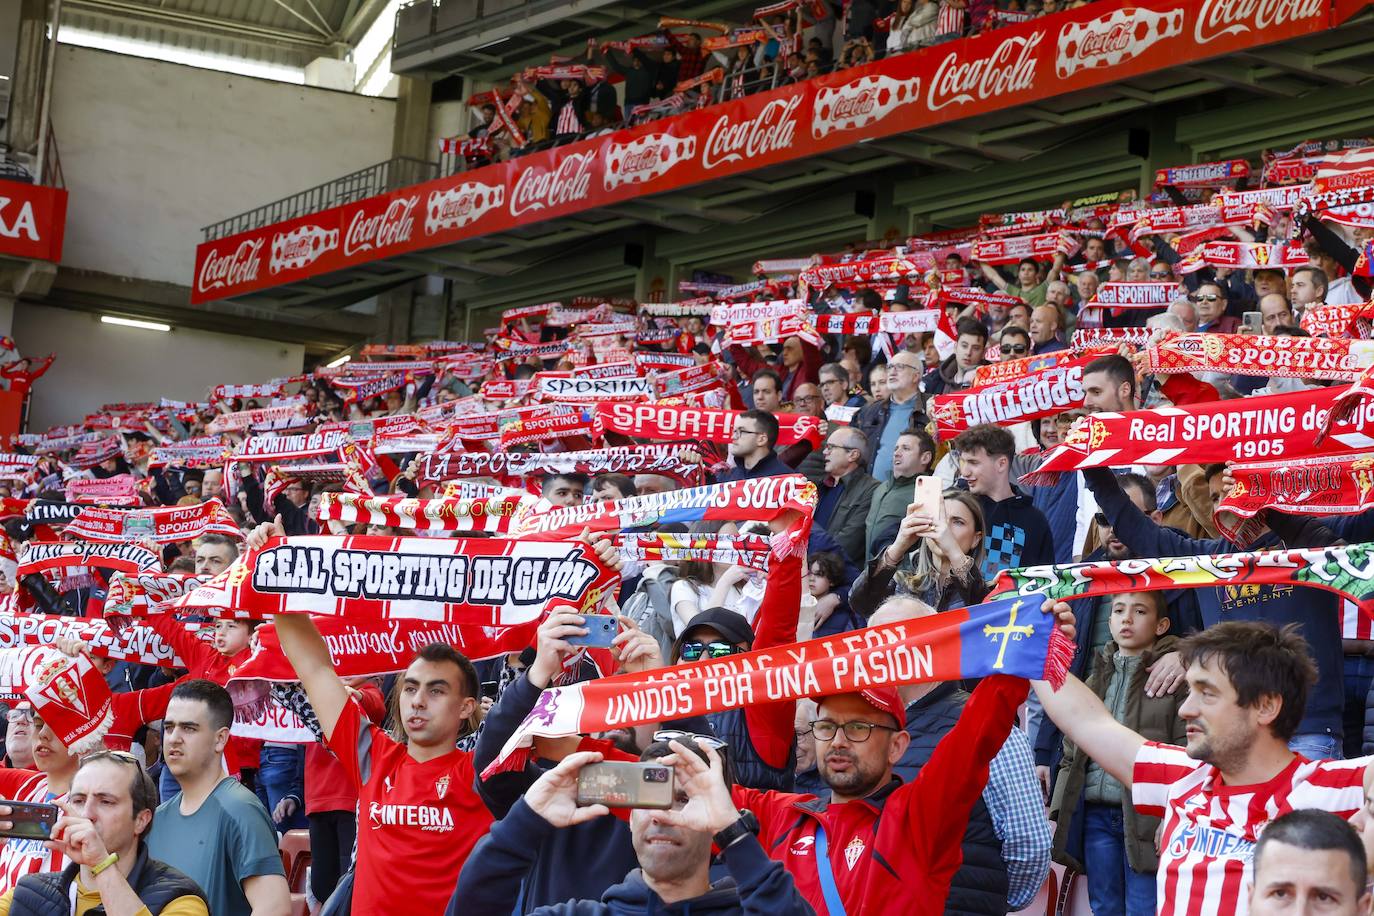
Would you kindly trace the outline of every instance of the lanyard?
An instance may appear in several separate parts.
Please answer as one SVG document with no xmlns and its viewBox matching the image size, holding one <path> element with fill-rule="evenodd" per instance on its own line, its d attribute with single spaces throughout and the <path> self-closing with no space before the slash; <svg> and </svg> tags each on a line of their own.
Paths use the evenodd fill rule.
<svg viewBox="0 0 1374 916">
<path fill-rule="evenodd" d="M 829 916 L 847 916 L 836 885 L 828 852 L 828 840 L 823 826 L 817 822 L 815 837 L 815 849 L 818 873 L 822 892 Z"/>
</svg>

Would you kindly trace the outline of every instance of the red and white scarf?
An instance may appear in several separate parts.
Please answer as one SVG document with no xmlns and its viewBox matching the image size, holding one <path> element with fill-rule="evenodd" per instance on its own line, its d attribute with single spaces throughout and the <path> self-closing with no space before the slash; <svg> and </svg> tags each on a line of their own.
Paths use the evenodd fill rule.
<svg viewBox="0 0 1374 916">
<path fill-rule="evenodd" d="M 682 446 L 674 445 L 641 445 L 637 446 L 554 453 L 519 453 L 505 452 L 489 453 L 441 450 L 422 458 L 417 483 L 420 487 L 440 482 L 469 477 L 515 478 L 564 473 L 605 474 L 662 474 L 693 483 L 701 481 L 702 464 L 681 461 Z"/>
<path fill-rule="evenodd" d="M 266 399 L 278 397 L 284 394 L 285 384 L 279 380 L 267 383 L 236 385 L 218 385 L 213 388 L 211 394 L 211 402 L 240 398 L 249 399 Z"/>
<path fill-rule="evenodd" d="M 0 612 L 0 649 L 8 650 L 26 646 L 52 645 L 60 638 L 76 639 L 86 644 L 94 657 L 133 662 L 167 668 L 186 667 L 174 650 L 157 632 L 145 625 L 128 623 L 117 629 L 101 618 L 19 613 L 6 609 Z"/>
<path fill-rule="evenodd" d="M 979 386 L 955 393 L 935 395 L 931 412 L 940 441 L 952 439 L 973 426 L 984 424 L 1007 426 L 1057 415 L 1065 411 L 1083 407 L 1084 401 L 1082 375 L 1084 367 L 1092 361 L 1092 357 L 1082 357 L 1005 382 L 988 386 Z"/>
<path fill-rule="evenodd" d="M 1203 243 L 1183 257 L 1175 267 L 1179 274 L 1190 274 L 1210 266 L 1225 267 L 1233 270 L 1256 269 L 1285 269 L 1306 266 L 1310 260 L 1303 245 L 1295 243 L 1234 242 L 1228 241 L 1213 241 Z"/>
<path fill-rule="evenodd" d="M 627 534 L 614 537 L 618 552 L 626 562 L 671 563 L 688 560 L 743 566 L 765 572 L 769 569 L 772 553 L 772 539 L 760 536 L 686 535 L 659 532 L 655 534 Z"/>
<path fill-rule="evenodd" d="M 177 573 L 164 573 L 149 571 L 136 574 L 115 573 L 111 576 L 102 612 L 108 617 L 142 617 L 167 612 L 172 602 L 209 581 L 212 576 Z"/>
<path fill-rule="evenodd" d="M 420 531 L 480 531 L 505 534 L 526 514 L 549 504 L 530 494 L 470 499 L 416 499 L 404 496 L 381 496 L 363 497 L 353 494 L 328 492 L 321 495 L 318 512 L 318 520 L 383 526 Z"/>
<path fill-rule="evenodd" d="M 634 404 L 622 402 L 596 405 L 594 422 L 601 434 L 612 433 L 638 438 L 682 442 L 701 441 L 728 444 L 741 411 L 658 404 Z M 819 418 L 807 415 L 776 414 L 780 427 L 777 445 L 784 448 L 806 439 L 817 449 L 820 445 Z"/>
<path fill-rule="evenodd" d="M 139 544 L 107 543 L 27 542 L 16 573 L 19 578 L 32 573 L 73 569 L 79 567 L 94 567 L 132 574 L 148 570 L 158 570 L 161 566 L 161 559 L 157 553 Z"/>
<path fill-rule="evenodd" d="M 1075 354 L 1083 353 L 1096 349 L 1110 348 L 1114 349 L 1122 344 L 1138 347 L 1147 345 L 1154 336 L 1154 332 L 1147 328 L 1077 328 L 1072 336 L 1070 348 Z"/>
<path fill-rule="evenodd" d="M 537 392 L 540 399 L 556 403 L 585 405 L 605 401 L 625 401 L 646 400 L 652 393 L 652 385 L 648 378 L 632 377 L 553 377 L 549 374 L 541 374 L 537 381 Z"/>
<path fill-rule="evenodd" d="M 243 533 L 218 498 L 211 499 L 197 505 L 126 510 L 91 507 L 84 508 L 65 530 L 65 535 L 103 543 L 134 543 L 149 539 L 162 544 L 193 540 L 211 532 L 241 539 Z"/>
<path fill-rule="evenodd" d="M 1365 452 L 1346 456 L 1329 456 L 1234 464 L 1230 468 L 1235 483 L 1217 506 L 1215 517 L 1218 529 L 1231 539 L 1243 545 L 1253 542 L 1265 529 L 1264 515 L 1269 510 L 1319 516 L 1359 514 L 1374 505 L 1374 453 Z"/>
<path fill-rule="evenodd" d="M 251 428 L 260 429 L 280 429 L 303 425 L 306 421 L 306 412 L 303 406 L 288 406 L 284 407 L 269 407 L 222 414 L 214 418 L 205 428 L 211 434 L 230 432 L 241 432 Z"/>
<path fill-rule="evenodd" d="M 347 618 L 380 619 L 404 618 L 469 623 L 484 626 L 510 626 L 537 620 L 553 606 L 586 611 L 599 604 L 619 579 L 583 543 L 518 541 L 492 538 L 443 539 L 427 537 L 301 536 L 271 539 L 264 547 L 249 552 L 241 562 L 173 604 L 177 611 L 194 610 L 220 617 L 223 608 L 238 609 L 259 620 L 280 613 L 308 613 Z"/>
<path fill-rule="evenodd" d="M 499 442 L 502 449 L 538 442 L 549 442 L 571 437 L 591 438 L 596 435 L 597 430 L 590 411 L 563 404 L 539 406 L 533 411 L 518 418 L 501 422 Z"/>
<path fill-rule="evenodd" d="M 84 654 L 72 658 L 47 645 L 0 650 L 0 692 L 9 695 L 20 693 L 33 705 L 34 711 L 54 733 L 60 742 L 74 754 L 81 755 L 100 749 L 105 733 L 113 722 L 111 695 L 108 685 L 92 660 Z"/>
<path fill-rule="evenodd" d="M 1366 303 L 1310 305 L 1304 309 L 1300 322 L 1302 329 L 1313 335 L 1338 338 L 1350 337 L 1364 339 L 1374 336 L 1374 301 Z"/>
<path fill-rule="evenodd" d="M 69 502 L 85 504 L 112 504 L 124 506 L 135 506 L 140 502 L 136 481 L 131 474 L 122 474 L 103 479 L 79 478 L 68 481 L 66 489 L 66 497 Z"/>
<path fill-rule="evenodd" d="M 1198 333 L 1185 334 L 1171 333 L 1151 343 L 1146 350 L 1150 372 L 1166 374 L 1226 373 L 1250 376 L 1328 380 L 1352 382 L 1365 370 L 1374 365 L 1374 341 L 1356 341 L 1329 338 Z"/>
<path fill-rule="evenodd" d="M 205 469 L 220 466 L 223 462 L 227 448 L 217 437 L 199 437 L 195 439 L 164 446 L 153 447 L 148 465 L 150 469 L 168 466 L 198 469 Z"/>
<path fill-rule="evenodd" d="M 334 428 L 328 431 L 281 436 L 249 436 L 237 450 L 225 460 L 230 464 L 241 462 L 270 463 L 283 460 L 320 457 L 335 455 L 340 447 L 350 439 L 347 429 Z"/>
</svg>

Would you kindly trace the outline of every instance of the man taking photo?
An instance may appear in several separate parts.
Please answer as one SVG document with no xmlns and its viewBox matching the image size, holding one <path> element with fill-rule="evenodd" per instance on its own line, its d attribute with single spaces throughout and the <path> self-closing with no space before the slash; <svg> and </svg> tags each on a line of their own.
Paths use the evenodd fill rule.
<svg viewBox="0 0 1374 916">
<path fill-rule="evenodd" d="M 153 822 L 158 796 L 155 783 L 135 758 L 122 752 L 100 751 L 81 760 L 65 806 L 67 813 L 56 821 L 49 845 L 70 863 L 66 870 L 26 876 L 0 899 L 0 916 L 57 913 L 88 913 L 99 907 L 106 916 L 209 916 L 208 904 L 199 886 L 185 874 L 151 857 L 144 841 Z"/>
</svg>

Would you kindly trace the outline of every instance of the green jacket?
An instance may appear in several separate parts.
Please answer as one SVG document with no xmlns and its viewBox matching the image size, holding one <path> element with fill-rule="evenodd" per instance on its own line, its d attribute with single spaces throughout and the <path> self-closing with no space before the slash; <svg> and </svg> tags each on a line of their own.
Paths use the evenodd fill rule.
<svg viewBox="0 0 1374 916">
<path fill-rule="evenodd" d="M 1168 634 L 1159 640 L 1154 648 L 1144 654 L 1128 688 L 1124 724 L 1147 740 L 1177 745 L 1186 743 L 1185 726 L 1177 711 L 1187 697 L 1187 686 L 1181 686 L 1174 694 L 1153 698 L 1146 697 L 1144 691 L 1149 666 L 1161 656 L 1175 649 L 1179 638 Z M 1080 870 L 1085 870 L 1075 855 L 1082 851 L 1068 849 L 1072 820 L 1078 816 L 1088 761 L 1088 756 L 1066 738 L 1053 798 L 1050 807 L 1050 816 L 1057 824 L 1051 853 L 1055 860 Z M 1136 813 L 1127 790 L 1123 800 L 1125 844 L 1129 865 L 1139 873 L 1152 873 L 1158 870 L 1158 856 L 1155 849 L 1155 835 L 1161 820 Z M 1087 686 L 1100 698 L 1105 697 L 1115 666 L 1114 657 L 1118 647 L 1110 641 L 1094 660 Z"/>
<path fill-rule="evenodd" d="M 881 483 L 874 493 L 866 521 L 866 530 L 863 561 L 858 565 L 863 565 L 875 555 L 875 538 L 888 528 L 900 523 L 914 497 L 914 486 L 915 476 L 902 478 L 897 477 Z"/>
</svg>

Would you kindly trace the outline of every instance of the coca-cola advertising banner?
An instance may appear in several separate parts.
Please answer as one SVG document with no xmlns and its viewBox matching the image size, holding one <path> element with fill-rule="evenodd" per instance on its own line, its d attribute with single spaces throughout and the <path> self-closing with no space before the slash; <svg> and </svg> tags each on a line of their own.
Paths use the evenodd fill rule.
<svg viewBox="0 0 1374 916">
<path fill-rule="evenodd" d="M 55 262 L 60 261 L 63 243 L 68 193 L 64 189 L 0 180 L 0 255 L 37 259 Z"/>
<path fill-rule="evenodd" d="M 1332 0 L 1148 0 L 1140 4 L 1106 0 L 1050 17 L 1007 27 L 602 136 L 436 180 L 197 246 L 192 303 L 214 300 L 320 275 L 348 266 L 454 242 L 850 146 L 866 139 L 899 134 L 1324 30 L 1332 23 Z"/>
</svg>

